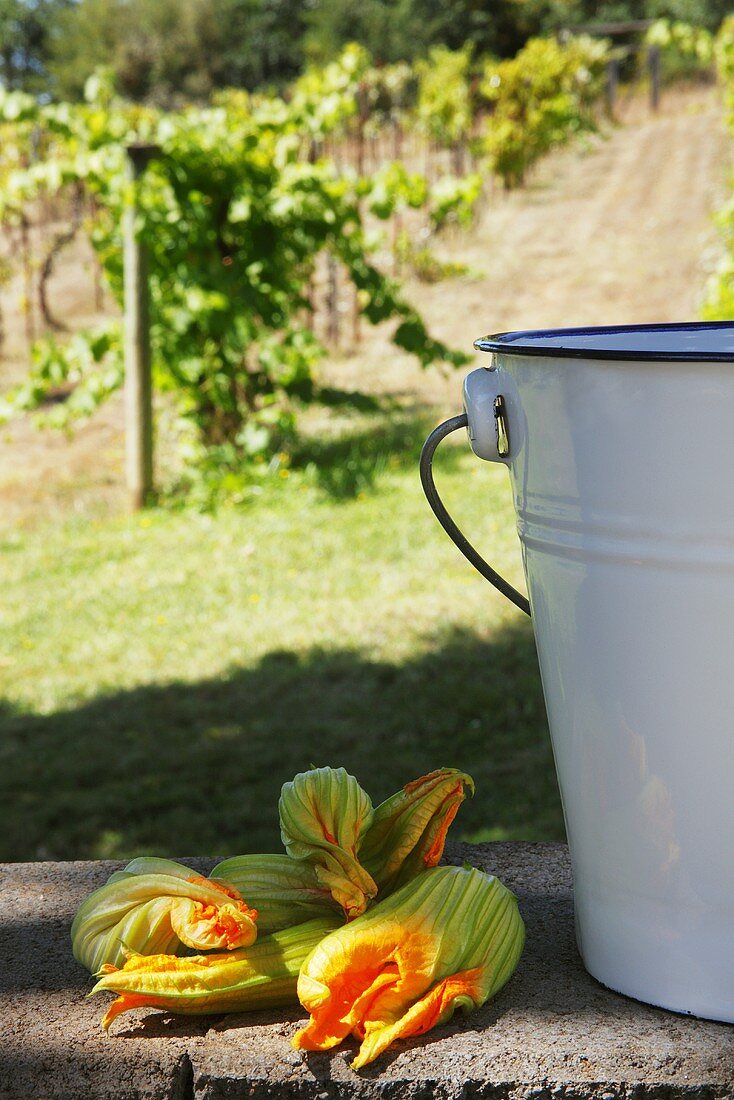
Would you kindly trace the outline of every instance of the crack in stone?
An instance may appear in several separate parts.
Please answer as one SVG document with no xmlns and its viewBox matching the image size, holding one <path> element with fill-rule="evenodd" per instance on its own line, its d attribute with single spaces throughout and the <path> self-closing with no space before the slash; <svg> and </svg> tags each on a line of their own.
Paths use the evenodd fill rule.
<svg viewBox="0 0 734 1100">
<path fill-rule="evenodd" d="M 195 1095 L 194 1084 L 194 1073 L 193 1064 L 190 1055 L 184 1051 L 177 1065 L 170 1100 L 194 1100 Z"/>
</svg>

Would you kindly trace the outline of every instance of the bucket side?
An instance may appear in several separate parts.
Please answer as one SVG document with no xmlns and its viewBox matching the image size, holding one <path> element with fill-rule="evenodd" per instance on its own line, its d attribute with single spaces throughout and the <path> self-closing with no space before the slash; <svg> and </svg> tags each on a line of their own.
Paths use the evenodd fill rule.
<svg viewBox="0 0 734 1100">
<path fill-rule="evenodd" d="M 734 801 L 729 794 L 734 767 L 734 468 L 734 371 L 726 364 L 608 362 L 497 355 L 513 441 L 510 469 L 544 689 L 573 863 L 578 940 L 587 969 L 608 986 L 651 1003 L 711 1018 L 734 1021 L 734 955 L 731 951 L 734 884 L 727 862 L 734 833 Z"/>
</svg>

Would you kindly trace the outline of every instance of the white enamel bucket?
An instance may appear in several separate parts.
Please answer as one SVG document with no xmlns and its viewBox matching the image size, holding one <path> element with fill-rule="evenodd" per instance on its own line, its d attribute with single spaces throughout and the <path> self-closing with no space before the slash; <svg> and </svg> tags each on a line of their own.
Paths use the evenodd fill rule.
<svg viewBox="0 0 734 1100">
<path fill-rule="evenodd" d="M 465 414 L 443 424 L 428 439 L 420 465 L 424 487 L 440 521 L 481 571 L 532 618 L 573 867 L 577 940 L 587 970 L 608 987 L 657 1006 L 734 1023 L 734 323 L 664 325 L 506 333 L 475 342 L 492 359 L 464 381 Z M 475 453 L 509 468 L 530 603 L 492 571 L 457 530 L 437 496 L 431 473 L 433 450 L 447 433 L 466 424 Z"/>
</svg>

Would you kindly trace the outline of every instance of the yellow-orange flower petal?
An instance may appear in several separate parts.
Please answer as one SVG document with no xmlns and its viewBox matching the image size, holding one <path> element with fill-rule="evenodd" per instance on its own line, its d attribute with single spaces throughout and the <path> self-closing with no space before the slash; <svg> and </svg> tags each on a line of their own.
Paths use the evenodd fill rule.
<svg viewBox="0 0 734 1100">
<path fill-rule="evenodd" d="M 205 878 L 180 864 L 155 858 L 141 858 L 131 862 L 125 869 L 112 875 L 107 883 L 88 897 L 79 908 L 71 929 L 73 952 L 78 961 L 94 973 L 105 963 L 120 966 L 130 954 L 176 954 L 185 946 L 200 950 L 237 948 L 253 943 L 257 935 L 257 912 L 249 907 L 236 889 L 224 883 Z"/>
<path fill-rule="evenodd" d="M 440 867 L 424 872 L 359 918 L 327 936 L 304 962 L 298 984 L 298 998 L 311 1015 L 308 1024 L 292 1040 L 298 1049 L 322 1050 L 334 1047 L 351 1033 L 363 1042 L 354 1065 L 358 1068 L 373 1060 L 396 1039 L 419 1034 L 448 1019 L 458 1006 L 466 1011 L 479 1006 L 500 989 L 514 971 L 524 943 L 524 928 L 515 897 L 494 877 L 472 868 Z"/>
<path fill-rule="evenodd" d="M 377 893 L 377 886 L 358 858 L 361 842 L 372 821 L 373 811 L 371 800 L 355 779 L 342 768 L 336 769 L 325 767 L 300 773 L 282 788 L 279 806 L 282 839 L 289 857 L 312 866 L 318 884 L 329 892 L 350 919 L 364 912 L 368 903 Z"/>
<path fill-rule="evenodd" d="M 171 901 L 170 916 L 172 930 L 184 945 L 199 950 L 229 950 L 248 946 L 255 941 L 257 934 L 256 921 L 258 916 L 257 911 L 249 908 L 243 901 L 227 900 L 218 905 L 207 904 L 183 898 Z"/>
<path fill-rule="evenodd" d="M 481 969 L 477 968 L 452 975 L 442 980 L 420 999 L 396 1022 L 386 1026 L 371 1020 L 364 1026 L 364 1038 L 357 1056 L 351 1066 L 356 1070 L 371 1062 L 397 1040 L 424 1034 L 435 1026 L 447 1021 L 459 1007 L 468 1012 L 482 1003 Z"/>
<path fill-rule="evenodd" d="M 120 1013 L 139 1007 L 150 1007 L 186 1014 L 224 1013 L 296 1003 L 296 987 L 299 970 L 304 960 L 325 935 L 338 926 L 339 918 L 332 916 L 319 918 L 260 938 L 252 946 L 228 952 L 181 958 L 174 955 L 133 956 L 120 968 L 108 964 L 103 967 L 92 993 L 108 991 L 118 995 L 101 1020 L 106 1031 Z"/>
<path fill-rule="evenodd" d="M 359 852 L 360 860 L 375 880 L 382 896 L 399 887 L 419 873 L 438 864 L 442 856 L 447 832 L 468 790 L 473 794 L 474 784 L 470 776 L 455 769 L 444 768 L 432 772 L 411 782 L 376 808 L 370 828 L 366 833 Z"/>
</svg>

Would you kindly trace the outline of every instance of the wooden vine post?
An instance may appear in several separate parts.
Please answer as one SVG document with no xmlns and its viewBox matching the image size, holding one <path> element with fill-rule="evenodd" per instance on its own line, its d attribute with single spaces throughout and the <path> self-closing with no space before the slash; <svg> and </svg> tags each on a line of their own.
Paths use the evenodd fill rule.
<svg viewBox="0 0 734 1100">
<path fill-rule="evenodd" d="M 606 73 L 605 96 L 607 110 L 610 117 L 614 119 L 619 79 L 619 61 L 617 57 L 613 57 L 607 62 Z"/>
<path fill-rule="evenodd" d="M 22 212 L 20 218 L 20 239 L 23 268 L 24 294 L 25 330 L 28 361 L 32 362 L 32 350 L 36 335 L 33 288 L 33 269 L 30 231 L 31 225 L 26 213 Z"/>
<path fill-rule="evenodd" d="M 651 45 L 648 51 L 648 63 L 650 78 L 650 106 L 653 111 L 658 111 L 660 102 L 661 64 L 661 52 L 660 47 L 656 45 Z"/>
<path fill-rule="evenodd" d="M 126 485 L 132 510 L 139 510 L 151 502 L 153 491 L 153 433 L 149 298 L 146 246 L 136 232 L 137 210 L 137 184 L 151 159 L 161 152 L 157 146 L 146 144 L 134 144 L 127 147 L 127 171 L 134 188 L 132 198 L 123 215 L 124 269 L 124 352 L 125 462 Z"/>
</svg>

